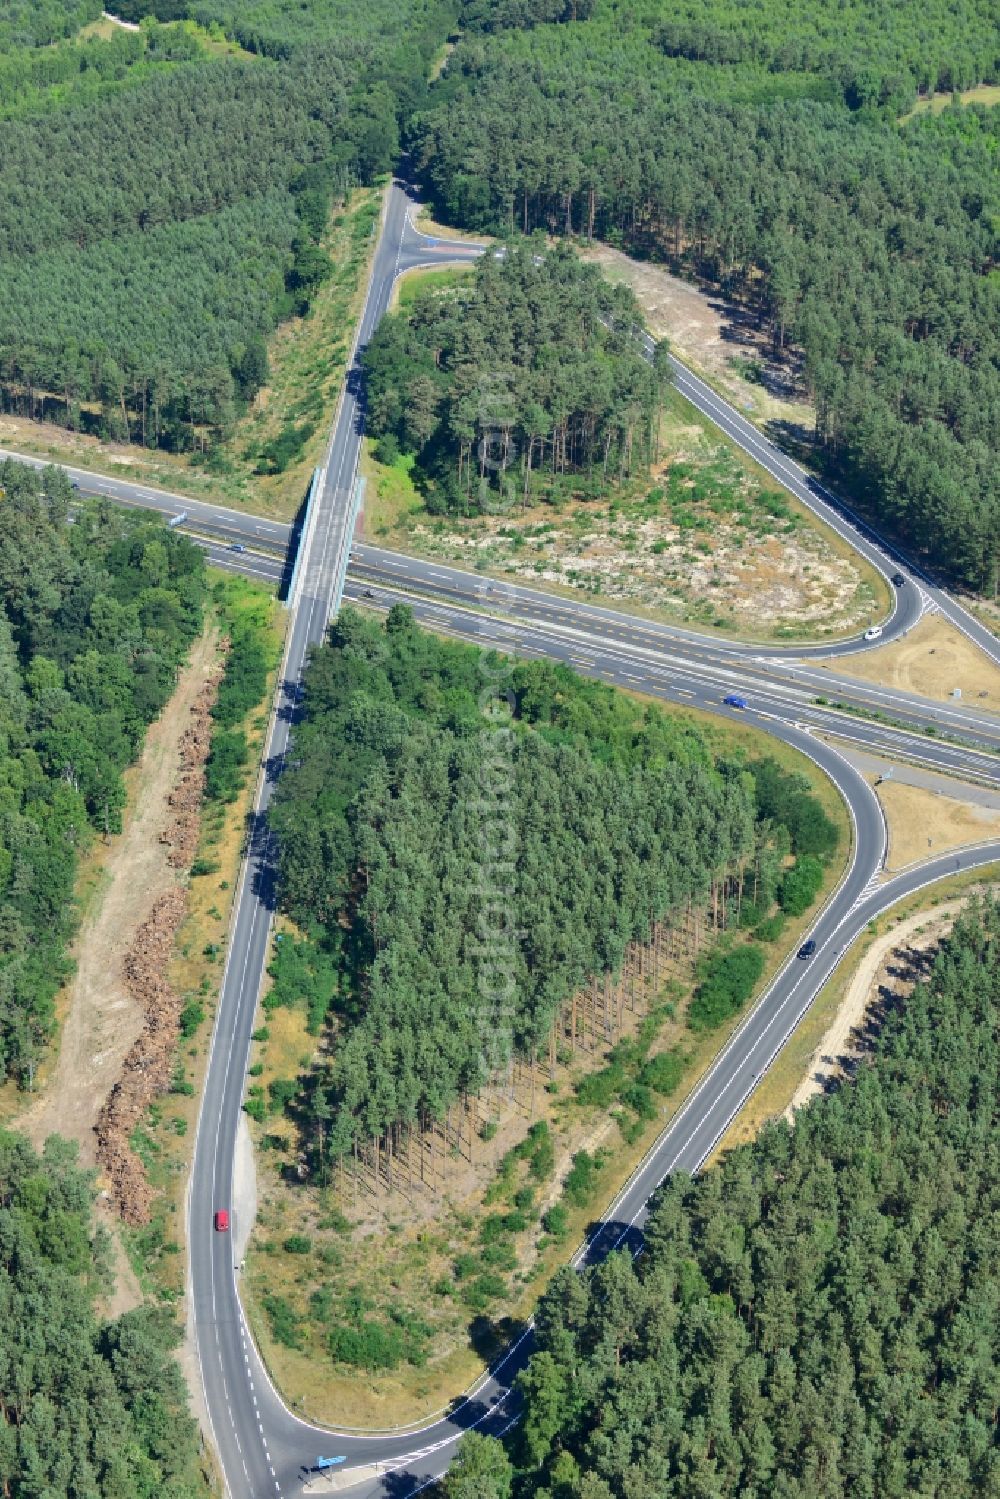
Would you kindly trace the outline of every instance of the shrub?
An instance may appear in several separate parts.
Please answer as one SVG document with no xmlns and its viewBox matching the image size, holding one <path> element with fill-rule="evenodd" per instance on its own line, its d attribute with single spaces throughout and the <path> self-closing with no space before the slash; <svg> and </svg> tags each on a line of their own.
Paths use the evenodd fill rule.
<svg viewBox="0 0 1000 1499">
<path fill-rule="evenodd" d="M 778 888 L 778 901 L 783 911 L 793 917 L 803 914 L 815 900 L 823 882 L 823 869 L 819 860 L 811 855 L 799 856 L 794 866 L 783 877 Z"/>
<path fill-rule="evenodd" d="M 481 1258 L 482 1264 L 494 1270 L 514 1270 L 517 1265 L 517 1256 L 510 1242 L 505 1240 L 493 1243 L 484 1247 Z"/>
<path fill-rule="evenodd" d="M 689 1025 L 696 1030 L 706 1030 L 717 1026 L 738 1012 L 751 994 L 764 969 L 764 954 L 756 945 L 744 945 L 727 952 L 714 954 L 706 964 L 702 981 L 697 989 L 688 1014 Z"/>
<path fill-rule="evenodd" d="M 490 1304 L 504 1295 L 507 1289 L 506 1284 L 502 1277 L 494 1273 L 483 1273 L 463 1286 L 461 1298 L 465 1306 L 474 1313 L 485 1311 Z"/>
<path fill-rule="evenodd" d="M 626 1087 L 622 1092 L 622 1102 L 636 1113 L 641 1120 L 650 1120 L 656 1117 L 657 1109 L 650 1090 L 646 1085 L 640 1082 L 636 1082 Z"/>
<path fill-rule="evenodd" d="M 289 1348 L 297 1349 L 302 1347 L 301 1326 L 293 1307 L 285 1298 L 279 1295 L 266 1295 L 262 1300 L 272 1334 L 276 1341 Z"/>
<path fill-rule="evenodd" d="M 625 1072 L 620 1062 L 613 1061 L 610 1065 L 597 1072 L 582 1078 L 576 1085 L 576 1098 L 581 1104 L 606 1109 L 618 1095 L 625 1082 Z"/>
<path fill-rule="evenodd" d="M 294 1255 L 306 1255 L 312 1252 L 312 1242 L 309 1236 L 301 1234 L 291 1234 L 283 1242 L 283 1248 L 286 1253 Z"/>
<path fill-rule="evenodd" d="M 754 762 L 751 768 L 755 785 L 755 795 L 759 816 L 788 828 L 792 849 L 797 856 L 810 855 L 826 858 L 835 851 L 838 841 L 838 830 L 803 777 L 783 770 L 772 758 Z"/>
<path fill-rule="evenodd" d="M 275 1079 L 268 1086 L 269 1097 L 271 1110 L 275 1112 L 284 1110 L 295 1098 L 299 1090 L 298 1085 L 294 1079 Z"/>
<path fill-rule="evenodd" d="M 353 1325 L 337 1325 L 330 1333 L 328 1346 L 335 1361 L 374 1372 L 394 1369 L 404 1361 L 405 1351 L 403 1334 L 399 1328 L 368 1320 L 361 1320 Z"/>
<path fill-rule="evenodd" d="M 684 1070 L 684 1059 L 677 1050 L 661 1053 L 646 1062 L 639 1074 L 639 1083 L 645 1087 L 665 1096 L 674 1092 L 682 1079 Z"/>
<path fill-rule="evenodd" d="M 569 1216 L 567 1207 L 562 1204 L 554 1204 L 545 1214 L 542 1221 L 544 1230 L 556 1240 L 561 1241 L 567 1236 L 569 1229 Z"/>
<path fill-rule="evenodd" d="M 568 1201 L 577 1206 L 586 1206 L 596 1186 L 596 1177 L 599 1165 L 597 1158 L 591 1157 L 587 1151 L 583 1150 L 573 1156 L 571 1168 L 566 1178 L 564 1186 L 564 1194 Z"/>
<path fill-rule="evenodd" d="M 759 942 L 773 942 L 778 940 L 784 931 L 785 923 L 785 916 L 781 911 L 762 921 L 755 927 L 753 935 Z"/>
<path fill-rule="evenodd" d="M 181 1039 L 188 1039 L 195 1034 L 205 1018 L 205 1010 L 197 1000 L 189 1000 L 182 1009 L 179 1020 Z"/>
<path fill-rule="evenodd" d="M 248 760 L 248 748 L 245 734 L 240 730 L 217 730 L 212 737 L 210 751 L 205 768 L 205 795 L 210 800 L 228 803 L 235 801 L 243 784 L 245 767 Z M 215 863 L 208 872 L 215 872 L 219 866 Z"/>
<path fill-rule="evenodd" d="M 374 447 L 374 455 L 378 462 L 388 466 L 395 464 L 399 457 L 400 453 L 399 445 L 395 433 L 387 432 L 379 437 Z"/>
</svg>

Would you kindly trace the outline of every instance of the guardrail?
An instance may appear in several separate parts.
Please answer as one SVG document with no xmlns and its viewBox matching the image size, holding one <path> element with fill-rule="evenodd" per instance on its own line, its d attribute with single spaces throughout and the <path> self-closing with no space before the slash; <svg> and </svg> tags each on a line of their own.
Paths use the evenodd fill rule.
<svg viewBox="0 0 1000 1499">
<path fill-rule="evenodd" d="M 342 602 L 348 564 L 353 542 L 353 534 L 363 495 L 366 481 L 363 477 L 357 476 L 350 501 L 349 511 L 345 525 L 342 553 L 338 563 L 338 572 L 331 611 L 331 619 L 335 618 L 339 612 Z"/>
<path fill-rule="evenodd" d="M 307 532 L 313 504 L 319 489 L 322 470 L 316 467 L 313 474 L 300 527 L 299 526 L 296 547 L 296 555 L 284 602 L 286 608 L 292 608 L 295 599 L 304 547 L 304 542 Z"/>
</svg>

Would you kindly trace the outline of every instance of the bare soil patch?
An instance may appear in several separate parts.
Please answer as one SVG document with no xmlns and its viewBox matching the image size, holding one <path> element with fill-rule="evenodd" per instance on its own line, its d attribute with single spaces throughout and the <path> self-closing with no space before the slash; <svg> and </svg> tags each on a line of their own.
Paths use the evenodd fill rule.
<svg viewBox="0 0 1000 1499">
<path fill-rule="evenodd" d="M 609 246 L 596 244 L 581 249 L 581 257 L 600 266 L 609 279 L 627 283 L 631 287 L 644 314 L 650 332 L 657 338 L 667 337 L 676 356 L 709 379 L 739 408 L 760 424 L 783 423 L 802 438 L 810 439 L 815 429 L 815 409 L 809 402 L 802 380 L 799 358 L 794 350 L 785 350 L 777 358 L 770 338 L 739 305 L 724 298 L 718 291 L 676 277 L 661 265 L 635 259 Z"/>
<path fill-rule="evenodd" d="M 838 659 L 835 675 L 849 676 L 888 687 L 908 691 L 941 701 L 950 699 L 954 690 L 959 689 L 963 699 L 979 708 L 1000 712 L 1000 671 L 978 647 L 940 614 L 928 614 L 923 617 L 903 639 L 851 657 Z"/>
<path fill-rule="evenodd" d="M 849 552 L 837 548 L 819 527 L 753 465 L 708 430 L 683 400 L 672 397 L 661 421 L 661 456 L 648 477 L 607 493 L 601 500 L 539 501 L 503 515 L 440 518 L 427 515 L 404 458 L 389 468 L 368 455 L 365 466 L 371 492 L 365 511 L 366 536 L 376 542 L 498 576 L 520 578 L 552 591 L 598 598 L 634 612 L 753 638 L 822 638 L 859 629 L 878 605 L 871 581 Z"/>
<path fill-rule="evenodd" d="M 216 669 L 217 636 L 208 630 L 194 646 L 189 662 L 179 675 L 177 689 L 158 720 L 149 728 L 141 758 L 126 774 L 128 801 L 123 833 L 107 845 L 102 862 L 100 887 L 90 901 L 75 948 L 76 972 L 59 1004 L 63 1017 L 58 1055 L 40 1095 L 15 1122 L 38 1148 L 49 1134 L 58 1134 L 77 1143 L 82 1165 L 98 1165 L 96 1127 L 99 1115 L 122 1070 L 125 1057 L 141 1033 L 144 1018 L 124 974 L 125 954 L 136 932 L 156 904 L 178 881 L 169 846 L 159 841 L 181 765 L 185 735 L 190 731 L 191 709 Z M 105 1315 L 114 1316 L 141 1303 L 142 1293 L 121 1242 L 110 1199 L 105 1192 L 98 1201 L 98 1215 L 111 1234 L 116 1288 L 103 1304 Z"/>
<path fill-rule="evenodd" d="M 943 938 L 951 931 L 955 918 L 968 902 L 959 898 L 911 916 L 874 941 L 864 955 L 827 1030 L 815 1052 L 808 1071 L 793 1095 L 784 1114 L 791 1121 L 796 1111 L 818 1094 L 829 1090 L 853 1070 L 859 1058 L 871 1047 L 872 1035 L 865 1023 L 870 1011 L 881 999 L 907 997 Z"/>
<path fill-rule="evenodd" d="M 142 1029 L 142 1013 L 127 984 L 123 970 L 125 955 L 140 925 L 147 920 L 157 900 L 177 884 L 177 874 L 170 861 L 168 847 L 160 841 L 181 763 L 181 748 L 195 702 L 217 666 L 216 635 L 206 632 L 194 646 L 189 664 L 181 671 L 176 691 L 160 717 L 149 729 L 139 763 L 126 773 L 128 804 L 123 833 L 108 845 L 103 896 L 93 901 L 75 945 L 76 971 L 68 989 L 65 1019 L 60 1037 L 58 1060 L 46 1089 L 16 1123 L 38 1147 L 51 1132 L 77 1142 L 83 1165 L 97 1165 L 95 1126 L 98 1114 L 121 1071 L 124 1059 Z"/>
</svg>

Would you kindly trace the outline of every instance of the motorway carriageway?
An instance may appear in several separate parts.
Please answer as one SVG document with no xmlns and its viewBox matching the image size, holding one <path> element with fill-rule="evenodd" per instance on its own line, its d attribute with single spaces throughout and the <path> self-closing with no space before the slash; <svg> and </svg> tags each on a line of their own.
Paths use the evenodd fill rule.
<svg viewBox="0 0 1000 1499">
<path fill-rule="evenodd" d="M 211 1210 L 232 1202 L 233 1157 L 257 997 L 269 947 L 274 865 L 264 813 L 280 767 L 300 695 L 301 671 L 309 646 L 322 639 L 349 550 L 350 505 L 364 410 L 353 370 L 338 408 L 314 514 L 305 538 L 277 714 L 270 723 L 266 763 L 257 789 L 249 856 L 241 873 L 199 1122 L 189 1201 L 190 1309 L 215 1441 L 233 1499 L 297 1493 L 320 1451 L 345 1454 L 355 1495 L 410 1495 L 445 1470 L 456 1437 L 471 1424 L 498 1431 L 510 1422 L 509 1385 L 531 1346 L 522 1340 L 450 1415 L 416 1433 L 331 1435 L 296 1418 L 274 1390 L 244 1322 L 229 1237 L 212 1233 Z M 882 735 L 928 757 L 994 775 L 990 755 L 823 710 L 806 699 L 811 688 L 775 676 L 775 651 L 763 662 L 761 647 L 721 647 L 711 641 L 598 610 L 534 593 L 514 589 L 516 604 L 543 616 L 512 622 L 510 589 L 496 584 L 504 619 L 493 618 L 466 602 L 428 598 L 414 562 L 400 589 L 351 580 L 350 594 L 382 608 L 408 596 L 430 626 L 501 646 L 561 659 L 606 680 L 726 714 L 719 698 L 745 682 L 719 680 L 731 673 L 754 676 L 753 702 L 744 717 L 807 755 L 835 782 L 844 797 L 854 826 L 848 873 L 811 926 L 818 952 L 808 965 L 790 956 L 609 1212 L 599 1234 L 580 1257 L 594 1258 L 616 1243 L 634 1246 L 652 1189 L 669 1170 L 699 1168 L 847 947 L 880 909 L 957 869 L 976 869 L 1000 858 L 1000 842 L 923 865 L 882 883 L 887 832 L 879 803 L 862 776 L 814 731 L 828 719 L 870 746 Z M 1000 662 L 1000 645 L 963 608 L 861 527 L 839 503 L 681 365 L 676 367 L 677 387 L 799 499 L 831 525 L 887 577 L 898 567 L 911 582 L 896 592 L 883 640 L 903 634 L 929 606 L 938 609 Z M 215 527 L 212 555 L 259 576 L 283 566 L 279 525 L 121 481 L 77 472 L 72 475 L 86 491 L 104 491 L 111 500 L 187 512 L 193 525 Z M 404 193 L 392 186 L 360 328 L 369 337 L 400 270 L 476 250 L 431 239 L 413 230 Z M 859 641 L 793 649 L 797 656 L 848 654 L 861 646 Z M 227 551 L 225 537 L 252 548 L 253 555 Z M 964 723 L 986 717 L 949 708 Z"/>
</svg>

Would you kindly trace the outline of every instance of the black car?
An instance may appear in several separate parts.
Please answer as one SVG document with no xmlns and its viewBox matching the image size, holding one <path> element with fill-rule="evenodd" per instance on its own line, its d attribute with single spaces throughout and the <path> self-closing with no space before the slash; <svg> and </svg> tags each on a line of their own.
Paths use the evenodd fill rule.
<svg viewBox="0 0 1000 1499">
<path fill-rule="evenodd" d="M 899 572 L 896 572 L 891 579 L 892 584 L 897 588 L 903 586 L 906 581 L 904 575 Z"/>
<path fill-rule="evenodd" d="M 801 959 L 807 959 L 812 957 L 816 950 L 817 945 L 815 940 L 809 939 L 799 948 L 797 956 Z"/>
</svg>

